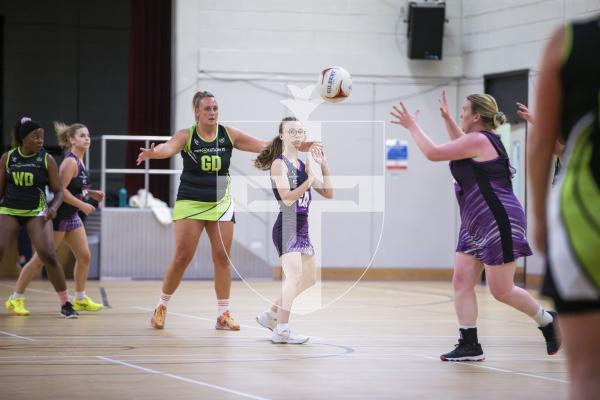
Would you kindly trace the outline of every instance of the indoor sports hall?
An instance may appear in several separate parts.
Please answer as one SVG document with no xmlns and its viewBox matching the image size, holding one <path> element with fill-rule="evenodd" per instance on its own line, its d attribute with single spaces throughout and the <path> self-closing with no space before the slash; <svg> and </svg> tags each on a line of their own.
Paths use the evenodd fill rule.
<svg viewBox="0 0 600 400">
<path fill-rule="evenodd" d="M 303 0 L 24 0 L 0 2 L 0 124 L 0 299 L 0 398 L 5 399 L 529 399 L 598 399 L 600 388 L 600 104 L 600 3 L 596 0 Z"/>
</svg>

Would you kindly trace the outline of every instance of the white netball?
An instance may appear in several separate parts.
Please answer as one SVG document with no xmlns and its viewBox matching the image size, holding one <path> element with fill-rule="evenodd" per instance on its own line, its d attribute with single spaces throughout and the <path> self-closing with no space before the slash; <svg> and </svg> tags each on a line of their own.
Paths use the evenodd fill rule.
<svg viewBox="0 0 600 400">
<path fill-rule="evenodd" d="M 333 103 L 342 101 L 349 97 L 352 90 L 352 80 L 350 74 L 344 68 L 337 66 L 333 66 L 324 69 L 319 76 L 319 81 L 320 95 L 325 101 Z"/>
</svg>

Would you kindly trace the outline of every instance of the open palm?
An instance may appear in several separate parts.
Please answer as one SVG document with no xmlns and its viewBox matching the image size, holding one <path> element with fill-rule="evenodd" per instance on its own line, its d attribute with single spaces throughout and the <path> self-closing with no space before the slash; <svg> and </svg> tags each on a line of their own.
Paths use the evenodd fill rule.
<svg viewBox="0 0 600 400">
<path fill-rule="evenodd" d="M 403 102 L 400 102 L 400 108 L 394 105 L 393 107 L 393 111 L 389 113 L 396 119 L 392 119 L 391 123 L 398 124 L 402 126 L 407 129 L 411 128 L 417 124 L 417 119 L 420 112 L 418 109 L 413 115 L 407 110 Z"/>
</svg>

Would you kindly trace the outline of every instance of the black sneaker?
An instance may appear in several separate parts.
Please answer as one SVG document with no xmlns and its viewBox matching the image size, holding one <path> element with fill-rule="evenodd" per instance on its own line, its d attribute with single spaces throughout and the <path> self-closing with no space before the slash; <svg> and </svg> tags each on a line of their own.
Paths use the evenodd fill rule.
<svg viewBox="0 0 600 400">
<path fill-rule="evenodd" d="M 73 319 L 78 318 L 78 312 L 74 310 L 72 305 L 70 302 L 66 302 L 61 308 L 60 314 L 64 317 L 68 319 Z"/>
<path fill-rule="evenodd" d="M 557 353 L 559 349 L 561 344 L 560 339 L 557 334 L 555 327 L 557 319 L 557 313 L 554 311 L 547 311 L 554 317 L 554 321 L 543 327 L 537 327 L 542 333 L 546 341 L 547 355 L 553 355 Z"/>
<path fill-rule="evenodd" d="M 467 343 L 461 339 L 459 339 L 459 343 L 455 345 L 455 349 L 447 353 L 440 356 L 441 361 L 483 361 L 485 357 L 480 343 L 470 344 Z"/>
</svg>

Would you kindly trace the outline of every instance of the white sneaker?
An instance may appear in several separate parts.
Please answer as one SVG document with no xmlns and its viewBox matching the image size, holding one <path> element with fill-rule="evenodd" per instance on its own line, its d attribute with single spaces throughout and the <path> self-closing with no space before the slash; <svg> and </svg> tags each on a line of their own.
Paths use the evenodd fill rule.
<svg viewBox="0 0 600 400">
<path fill-rule="evenodd" d="M 283 330 L 279 331 L 274 328 L 271 340 L 273 344 L 301 344 L 306 343 L 310 338 L 306 336 L 291 334 L 293 333 L 288 329 Z"/>
<path fill-rule="evenodd" d="M 262 312 L 256 317 L 256 319 L 257 323 L 263 327 L 273 331 L 275 330 L 277 324 L 277 320 L 275 316 L 276 315 L 271 312 L 271 310 L 266 310 Z"/>
</svg>

